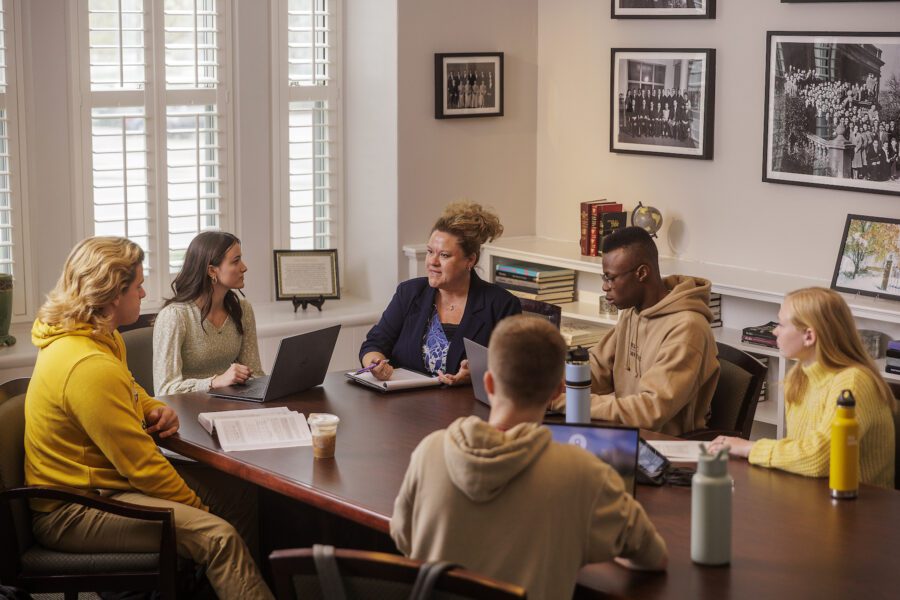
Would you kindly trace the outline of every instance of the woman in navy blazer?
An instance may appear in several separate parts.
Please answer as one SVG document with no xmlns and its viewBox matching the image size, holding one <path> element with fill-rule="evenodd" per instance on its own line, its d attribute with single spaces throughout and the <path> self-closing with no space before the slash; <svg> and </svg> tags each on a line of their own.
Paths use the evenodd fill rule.
<svg viewBox="0 0 900 600">
<path fill-rule="evenodd" d="M 503 288 L 482 280 L 473 269 L 479 258 L 481 245 L 498 237 L 504 231 L 497 215 L 472 202 L 461 202 L 449 205 L 435 224 L 428 242 L 426 258 L 427 277 L 416 278 L 401 283 L 379 322 L 370 331 L 360 350 L 360 361 L 363 366 L 373 366 L 372 373 L 381 380 L 389 380 L 395 366 L 438 375 L 442 382 L 450 385 L 469 382 L 470 378 L 463 342 L 465 337 L 486 346 L 494 328 L 501 319 L 522 312 L 519 300 Z"/>
</svg>

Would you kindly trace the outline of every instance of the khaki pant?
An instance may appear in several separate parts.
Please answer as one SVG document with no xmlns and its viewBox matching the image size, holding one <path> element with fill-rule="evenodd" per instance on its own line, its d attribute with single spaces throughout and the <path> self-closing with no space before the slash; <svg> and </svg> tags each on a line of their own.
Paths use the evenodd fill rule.
<svg viewBox="0 0 900 600">
<path fill-rule="evenodd" d="M 206 567 L 206 575 L 219 599 L 273 599 L 254 562 L 248 546 L 256 552 L 258 544 L 256 488 L 250 484 L 200 464 L 180 464 L 175 467 L 186 482 L 210 508 L 210 513 L 182 504 L 145 495 L 138 492 L 117 492 L 109 496 L 118 500 L 142 506 L 172 508 L 174 513 L 177 549 L 178 554 Z M 36 539 L 46 547 L 68 552 L 156 552 L 159 548 L 160 530 L 158 524 L 121 517 L 75 504 L 67 504 L 50 513 L 34 513 L 33 529 Z"/>
</svg>

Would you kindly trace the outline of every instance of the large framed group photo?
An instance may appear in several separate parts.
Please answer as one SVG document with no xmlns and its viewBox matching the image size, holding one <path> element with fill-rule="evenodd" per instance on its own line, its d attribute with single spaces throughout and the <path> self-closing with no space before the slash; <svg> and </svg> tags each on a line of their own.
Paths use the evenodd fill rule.
<svg viewBox="0 0 900 600">
<path fill-rule="evenodd" d="M 769 182 L 888 194 L 900 195 L 900 172 L 898 162 L 900 147 L 900 33 L 769 32 L 767 38 L 767 67 L 763 180 Z"/>
<path fill-rule="evenodd" d="M 716 0 L 611 0 L 611 17 L 622 19 L 633 18 L 642 19 L 675 18 L 693 18 L 708 19 L 715 18 L 715 8 Z"/>
<path fill-rule="evenodd" d="M 613 48 L 611 52 L 610 151 L 614 152 L 658 155 L 684 158 L 713 159 L 715 59 L 715 49 L 637 49 Z"/>
</svg>

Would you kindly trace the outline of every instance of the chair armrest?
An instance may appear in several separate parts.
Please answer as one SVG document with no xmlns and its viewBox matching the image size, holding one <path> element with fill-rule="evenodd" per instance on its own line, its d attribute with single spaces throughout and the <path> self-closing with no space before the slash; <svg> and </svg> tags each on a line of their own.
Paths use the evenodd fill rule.
<svg viewBox="0 0 900 600">
<path fill-rule="evenodd" d="M 711 441 L 720 435 L 724 436 L 743 437 L 740 431 L 738 431 L 711 429 L 699 429 L 684 433 L 678 436 L 679 438 L 687 440 L 706 441 Z"/>
<path fill-rule="evenodd" d="M 168 527 L 173 521 L 173 511 L 169 508 L 154 508 L 135 505 L 73 488 L 58 486 L 29 486 L 10 489 L 0 492 L 0 498 L 19 499 L 27 499 L 36 498 L 56 500 L 78 504 L 125 517 L 143 520 L 158 521 Z"/>
</svg>

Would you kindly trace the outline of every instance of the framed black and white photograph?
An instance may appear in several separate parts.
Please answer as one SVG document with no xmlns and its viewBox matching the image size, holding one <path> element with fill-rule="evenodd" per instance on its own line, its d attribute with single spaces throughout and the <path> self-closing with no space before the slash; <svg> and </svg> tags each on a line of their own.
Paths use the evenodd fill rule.
<svg viewBox="0 0 900 600">
<path fill-rule="evenodd" d="M 833 289 L 843 292 L 900 300 L 900 237 L 900 219 L 885 218 L 850 214 L 847 219 L 831 285 Z"/>
<path fill-rule="evenodd" d="M 769 32 L 767 38 L 767 69 L 763 171 L 763 181 L 885 194 L 900 194 L 900 177 L 898 173 L 898 152 L 900 148 L 900 33 Z"/>
<path fill-rule="evenodd" d="M 646 19 L 671 18 L 691 18 L 710 19 L 715 18 L 715 8 L 716 0 L 611 0 L 611 18 L 625 19 L 629 18 Z"/>
<path fill-rule="evenodd" d="M 307 298 L 340 299 L 340 288 L 337 249 L 324 249 L 322 250 L 274 250 L 276 289 L 276 299 L 280 301 Z"/>
<path fill-rule="evenodd" d="M 850 3 L 873 2 L 896 2 L 900 0 L 781 0 L 781 3 Z"/>
<path fill-rule="evenodd" d="M 503 64 L 504 56 L 502 52 L 480 52 L 478 53 L 442 53 L 434 55 L 435 65 L 435 118 L 440 119 L 497 116 L 502 116 L 504 104 L 503 89 Z"/>
<path fill-rule="evenodd" d="M 713 159 L 715 49 L 633 49 L 613 48 L 611 52 L 611 113 L 610 148 L 612 152 L 647 154 L 686 158 Z"/>
</svg>

